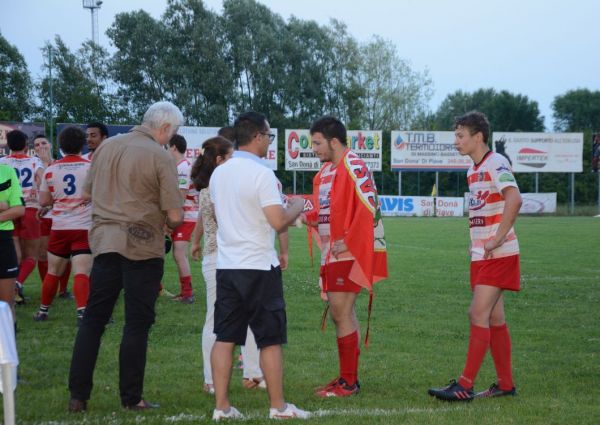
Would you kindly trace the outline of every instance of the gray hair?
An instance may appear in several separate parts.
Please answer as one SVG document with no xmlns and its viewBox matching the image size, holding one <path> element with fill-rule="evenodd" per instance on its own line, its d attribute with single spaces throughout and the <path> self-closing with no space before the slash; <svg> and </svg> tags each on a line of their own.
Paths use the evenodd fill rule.
<svg viewBox="0 0 600 425">
<path fill-rule="evenodd" d="M 179 108 L 172 103 L 167 101 L 160 101 L 162 102 L 157 102 L 151 105 L 143 116 L 142 124 L 153 129 L 157 129 L 162 125 L 166 123 L 171 124 L 171 128 L 176 128 L 184 124 L 184 118 L 182 113 Z"/>
</svg>

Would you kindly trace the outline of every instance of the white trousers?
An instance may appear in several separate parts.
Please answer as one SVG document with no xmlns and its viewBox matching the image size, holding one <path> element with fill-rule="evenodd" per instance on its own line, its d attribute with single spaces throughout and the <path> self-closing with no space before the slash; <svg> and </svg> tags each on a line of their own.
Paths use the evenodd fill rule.
<svg viewBox="0 0 600 425">
<path fill-rule="evenodd" d="M 202 264 L 202 271 L 206 287 L 206 316 L 202 334 L 202 352 L 203 358 L 204 380 L 206 384 L 213 384 L 211 365 L 210 361 L 212 348 L 216 340 L 216 335 L 214 332 L 214 316 L 216 296 L 216 253 L 204 257 Z M 249 379 L 264 377 L 259 362 L 259 351 L 256 344 L 254 335 L 248 327 L 246 342 L 241 349 L 244 364 L 243 377 Z"/>
</svg>

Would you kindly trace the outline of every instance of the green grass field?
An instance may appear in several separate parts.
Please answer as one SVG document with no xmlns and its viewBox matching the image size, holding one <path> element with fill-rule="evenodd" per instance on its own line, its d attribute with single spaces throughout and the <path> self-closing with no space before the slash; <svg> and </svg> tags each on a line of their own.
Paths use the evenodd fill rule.
<svg viewBox="0 0 600 425">
<path fill-rule="evenodd" d="M 360 370 L 362 393 L 349 399 L 316 399 L 312 388 L 333 378 L 338 370 L 333 327 L 330 323 L 323 334 L 319 328 L 323 306 L 317 291 L 317 268 L 310 267 L 304 230 L 291 228 L 291 266 L 284 276 L 287 303 L 289 344 L 285 347 L 285 376 L 286 398 L 302 408 L 319 413 L 310 423 L 337 424 L 600 424 L 600 256 L 600 219 L 579 217 L 520 217 L 517 224 L 522 260 L 522 292 L 506 294 L 506 309 L 513 342 L 513 365 L 518 397 L 476 401 L 466 404 L 450 404 L 431 399 L 425 391 L 431 386 L 440 386 L 461 373 L 468 340 L 467 308 L 470 301 L 467 248 L 468 238 L 466 218 L 397 218 L 384 221 L 389 249 L 390 278 L 376 286 L 369 349 L 362 349 Z M 73 415 L 66 413 L 68 370 L 76 327 L 73 301 L 56 300 L 47 323 L 32 322 L 39 298 L 39 278 L 34 274 L 25 287 L 30 303 L 18 308 L 20 371 L 22 381 L 16 392 L 17 424 L 193 424 L 209 422 L 214 399 L 202 391 L 201 329 L 204 321 L 205 301 L 199 262 L 193 264 L 197 304 L 179 305 L 162 296 L 157 303 L 157 320 L 150 337 L 144 397 L 161 404 L 159 410 L 142 414 L 122 411 L 118 395 L 118 349 L 123 321 L 122 301 L 114 312 L 115 323 L 106 329 L 95 375 L 95 385 L 87 414 Z M 234 370 L 230 397 L 236 407 L 252 417 L 246 423 L 264 422 L 268 409 L 266 393 L 246 390 L 241 385 L 241 371 Z M 496 379 L 489 354 L 479 374 L 475 389 L 484 389 Z M 169 291 L 177 292 L 175 265 L 169 259 L 164 283 Z M 367 296 L 359 298 L 359 314 L 365 331 Z"/>
</svg>

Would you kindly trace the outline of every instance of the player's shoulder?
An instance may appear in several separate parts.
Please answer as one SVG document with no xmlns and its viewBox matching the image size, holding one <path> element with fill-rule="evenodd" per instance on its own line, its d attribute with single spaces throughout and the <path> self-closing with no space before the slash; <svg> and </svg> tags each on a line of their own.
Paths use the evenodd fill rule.
<svg viewBox="0 0 600 425">
<path fill-rule="evenodd" d="M 512 168 L 507 158 L 499 153 L 493 152 L 489 157 L 486 162 L 486 168 L 497 173 L 508 172 L 512 172 Z"/>
</svg>

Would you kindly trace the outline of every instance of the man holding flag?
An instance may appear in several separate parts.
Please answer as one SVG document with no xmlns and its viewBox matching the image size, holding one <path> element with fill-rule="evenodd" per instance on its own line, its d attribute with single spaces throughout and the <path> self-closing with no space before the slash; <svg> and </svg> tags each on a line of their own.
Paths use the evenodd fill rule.
<svg viewBox="0 0 600 425">
<path fill-rule="evenodd" d="M 355 311 L 356 298 L 363 287 L 370 293 L 369 314 L 373 294 L 372 289 L 374 283 L 387 277 L 387 254 L 376 188 L 370 172 L 362 159 L 347 147 L 346 127 L 337 118 L 326 116 L 315 121 L 311 127 L 312 149 L 324 164 L 313 180 L 313 196 L 316 208 L 306 215 L 306 222 L 310 225 L 317 227 L 321 242 L 321 270 L 320 275 L 336 330 L 339 360 L 339 377 L 324 386 L 317 388 L 315 394 L 320 397 L 343 397 L 357 394 L 361 388 L 358 379 L 358 363 L 360 352 L 359 327 Z M 368 343 L 368 330 L 364 344 Z"/>
</svg>

